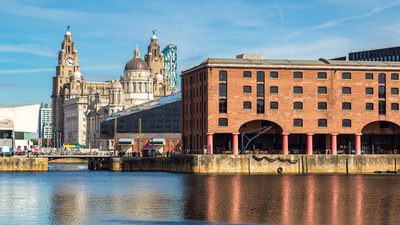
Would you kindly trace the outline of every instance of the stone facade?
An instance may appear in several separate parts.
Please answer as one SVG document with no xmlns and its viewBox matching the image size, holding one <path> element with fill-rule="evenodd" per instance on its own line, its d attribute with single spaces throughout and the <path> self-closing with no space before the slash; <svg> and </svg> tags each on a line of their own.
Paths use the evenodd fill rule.
<svg viewBox="0 0 400 225">
<path fill-rule="evenodd" d="M 159 50 L 158 39 L 153 35 L 149 46 L 145 61 L 140 58 L 140 52 L 138 48 L 135 49 L 133 58 L 126 64 L 123 76 L 118 79 L 101 82 L 88 82 L 80 72 L 80 66 L 78 62 L 78 52 L 75 48 L 71 33 L 67 31 L 64 36 L 64 40 L 58 55 L 58 65 L 56 68 L 56 75 L 53 79 L 52 106 L 53 116 L 53 144 L 59 148 L 64 144 L 80 144 L 90 148 L 100 148 L 106 145 L 106 140 L 100 140 L 99 126 L 102 120 L 113 113 L 120 111 L 127 107 L 134 106 L 171 93 L 169 88 L 168 79 L 164 79 L 163 61 L 163 57 Z M 72 126 L 68 121 L 74 121 Z"/>
<path fill-rule="evenodd" d="M 372 130 L 366 125 L 377 126 L 374 122 L 386 122 L 394 125 L 389 133 L 393 135 L 399 135 L 400 113 L 398 106 L 400 102 L 399 93 L 399 81 L 400 65 L 395 63 L 375 62 L 351 62 L 321 59 L 313 61 L 308 61 L 232 59 L 208 59 L 199 65 L 182 73 L 183 131 L 184 148 L 201 151 L 207 147 L 212 154 L 215 134 L 226 134 L 230 144 L 228 150 L 237 151 L 237 138 L 247 129 L 245 125 L 251 126 L 251 121 L 264 121 L 273 124 L 273 128 L 265 133 L 277 134 L 282 141 L 277 141 L 277 145 L 282 147 L 286 155 L 288 151 L 288 141 L 292 134 L 302 134 L 307 145 L 307 153 L 312 154 L 314 134 L 319 134 L 330 151 L 336 150 L 336 135 L 352 135 L 350 144 L 360 153 L 362 133 L 370 129 L 369 134 L 379 133 L 383 128 Z M 323 103 L 326 107 L 319 108 L 319 103 Z M 394 140 L 394 146 L 399 145 Z"/>
</svg>

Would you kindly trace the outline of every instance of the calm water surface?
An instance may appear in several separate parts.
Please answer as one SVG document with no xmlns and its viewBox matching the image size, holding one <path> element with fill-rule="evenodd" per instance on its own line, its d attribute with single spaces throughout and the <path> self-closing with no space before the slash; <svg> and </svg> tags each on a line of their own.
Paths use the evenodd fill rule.
<svg viewBox="0 0 400 225">
<path fill-rule="evenodd" d="M 251 224 L 257 223 L 280 224 L 400 224 L 400 175 L 284 175 L 226 175 L 222 176 L 142 172 L 129 172 L 87 171 L 85 165 L 51 165 L 50 172 L 34 173 L 0 173 L 0 224 L 170 224 L 236 223 Z"/>
</svg>

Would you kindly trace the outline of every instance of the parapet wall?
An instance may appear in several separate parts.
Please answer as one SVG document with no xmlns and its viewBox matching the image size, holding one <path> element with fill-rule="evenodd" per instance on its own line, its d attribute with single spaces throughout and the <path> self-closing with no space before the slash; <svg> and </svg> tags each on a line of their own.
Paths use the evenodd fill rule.
<svg viewBox="0 0 400 225">
<path fill-rule="evenodd" d="M 114 171 L 165 171 L 176 172 L 199 173 L 240 173 L 255 174 L 259 173 L 272 174 L 280 172 L 285 173 L 297 174 L 314 173 L 331 173 L 354 174 L 373 173 L 377 171 L 399 171 L 400 155 L 363 155 L 359 156 L 351 155 L 285 155 L 258 155 L 254 157 L 251 155 L 241 155 L 237 156 L 231 155 L 186 155 L 177 157 L 163 158 L 135 158 L 131 157 L 117 158 L 112 158 L 110 169 Z"/>
<path fill-rule="evenodd" d="M 35 158 L 15 157 L 4 157 L 0 158 L 0 171 L 48 171 L 48 159 L 46 158 Z"/>
</svg>

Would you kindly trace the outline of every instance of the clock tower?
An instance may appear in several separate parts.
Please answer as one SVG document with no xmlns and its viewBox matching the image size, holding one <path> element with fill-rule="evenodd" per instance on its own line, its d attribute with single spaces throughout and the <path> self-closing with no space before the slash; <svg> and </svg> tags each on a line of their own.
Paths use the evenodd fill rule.
<svg viewBox="0 0 400 225">
<path fill-rule="evenodd" d="M 65 98 L 64 87 L 67 86 L 70 81 L 69 77 L 76 72 L 80 72 L 80 68 L 78 62 L 78 52 L 75 48 L 74 43 L 72 39 L 72 35 L 68 27 L 61 45 L 61 49 L 58 53 L 58 64 L 56 67 L 56 73 L 53 78 L 52 101 L 53 123 L 52 122 L 53 130 L 53 145 L 58 147 L 62 146 L 63 142 L 64 120 L 63 116 L 64 114 L 63 106 Z"/>
</svg>

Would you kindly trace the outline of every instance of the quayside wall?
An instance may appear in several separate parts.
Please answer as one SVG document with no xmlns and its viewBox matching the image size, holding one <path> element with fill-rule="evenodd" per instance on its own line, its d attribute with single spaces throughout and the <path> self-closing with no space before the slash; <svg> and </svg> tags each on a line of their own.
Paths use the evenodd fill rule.
<svg viewBox="0 0 400 225">
<path fill-rule="evenodd" d="M 319 173 L 361 174 L 374 173 L 378 171 L 399 171 L 400 155 L 308 155 L 240 155 L 236 156 L 232 155 L 187 155 L 165 158 L 144 158 L 125 157 L 121 158 L 117 157 L 111 158 L 109 169 L 113 171 L 162 171 L 192 173 L 197 173 L 204 174 L 208 173 L 212 174 L 235 173 L 260 174 L 268 174 L 285 173 L 296 174 Z"/>
<path fill-rule="evenodd" d="M 19 171 L 23 172 L 34 171 L 48 171 L 48 159 L 46 158 L 38 158 L 16 157 L 1 157 L 0 160 L 0 172 L 5 171 Z"/>
</svg>

